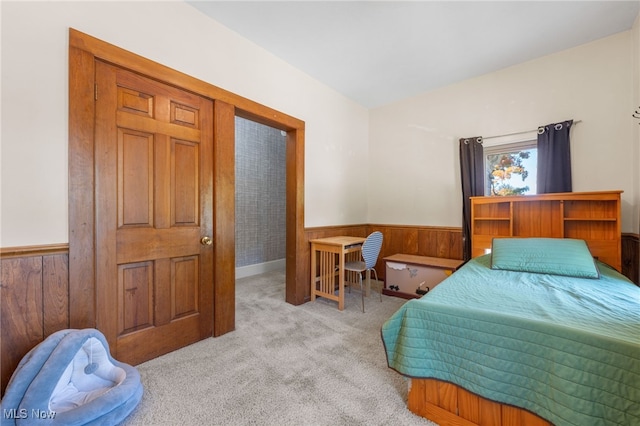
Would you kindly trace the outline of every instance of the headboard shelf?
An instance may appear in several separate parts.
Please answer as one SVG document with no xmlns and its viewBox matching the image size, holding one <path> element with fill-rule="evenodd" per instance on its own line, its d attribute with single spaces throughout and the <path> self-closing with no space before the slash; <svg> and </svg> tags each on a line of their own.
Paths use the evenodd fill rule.
<svg viewBox="0 0 640 426">
<path fill-rule="evenodd" d="M 476 257 L 490 252 L 493 237 L 533 237 L 572 238 L 585 240 L 593 256 L 621 271 L 621 240 L 620 201 L 622 190 L 610 191 L 560 193 L 524 196 L 513 196 L 471 197 L 471 210 L 472 256 Z"/>
<path fill-rule="evenodd" d="M 567 217 L 563 219 L 566 221 L 594 221 L 601 222 L 606 221 L 615 222 L 618 220 L 615 218 L 605 218 L 607 217 L 601 218 L 571 218 Z"/>
</svg>

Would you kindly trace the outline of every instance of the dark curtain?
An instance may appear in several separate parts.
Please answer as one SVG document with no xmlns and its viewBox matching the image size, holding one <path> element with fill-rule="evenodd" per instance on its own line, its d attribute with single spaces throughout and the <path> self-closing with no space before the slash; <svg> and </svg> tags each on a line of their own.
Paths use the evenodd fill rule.
<svg viewBox="0 0 640 426">
<path fill-rule="evenodd" d="M 483 154 L 482 137 L 460 138 L 459 145 L 463 202 L 463 225 L 462 229 L 463 245 L 463 258 L 465 261 L 471 259 L 471 204 L 469 196 L 480 196 L 484 195 L 484 167 Z"/>
<path fill-rule="evenodd" d="M 538 131 L 537 146 L 538 150 L 537 171 L 537 194 L 547 193 L 572 192 L 570 148 L 570 129 L 573 123 L 573 119 L 559 123 L 554 123 L 539 127 Z"/>
</svg>

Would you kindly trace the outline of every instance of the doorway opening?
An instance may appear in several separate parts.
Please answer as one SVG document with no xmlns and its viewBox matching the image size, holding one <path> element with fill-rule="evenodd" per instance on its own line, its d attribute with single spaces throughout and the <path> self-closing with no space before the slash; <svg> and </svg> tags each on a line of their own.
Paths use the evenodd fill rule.
<svg viewBox="0 0 640 426">
<path fill-rule="evenodd" d="M 277 270 L 284 271 L 286 262 L 286 132 L 236 116 L 235 123 L 235 207 L 236 280 L 250 276 Z"/>
</svg>

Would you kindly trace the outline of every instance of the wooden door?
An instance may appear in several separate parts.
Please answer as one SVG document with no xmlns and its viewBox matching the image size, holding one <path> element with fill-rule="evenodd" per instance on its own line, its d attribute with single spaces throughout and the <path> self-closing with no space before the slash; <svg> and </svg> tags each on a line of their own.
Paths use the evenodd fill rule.
<svg viewBox="0 0 640 426">
<path fill-rule="evenodd" d="M 213 331 L 213 217 L 213 104 L 210 100 L 122 69 L 96 61 L 95 179 L 96 231 L 96 324 L 108 339 L 112 355 L 117 359 L 134 365 L 211 336 Z"/>
</svg>

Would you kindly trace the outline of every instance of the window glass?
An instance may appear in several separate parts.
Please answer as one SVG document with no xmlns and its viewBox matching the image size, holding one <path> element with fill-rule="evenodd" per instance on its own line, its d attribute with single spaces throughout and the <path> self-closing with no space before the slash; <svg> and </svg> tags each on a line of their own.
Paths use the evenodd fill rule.
<svg viewBox="0 0 640 426">
<path fill-rule="evenodd" d="M 485 176 L 485 195 L 493 196 L 524 195 L 536 194 L 537 149 L 535 140 L 512 144 L 498 145 L 484 148 Z"/>
</svg>

